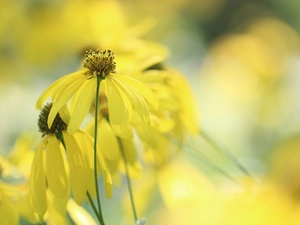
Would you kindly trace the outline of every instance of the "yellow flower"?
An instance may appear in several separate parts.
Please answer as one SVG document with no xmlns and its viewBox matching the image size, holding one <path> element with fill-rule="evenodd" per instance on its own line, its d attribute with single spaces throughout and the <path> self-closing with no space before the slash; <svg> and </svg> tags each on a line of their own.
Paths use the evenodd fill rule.
<svg viewBox="0 0 300 225">
<path fill-rule="evenodd" d="M 65 115 L 62 109 L 66 106 L 67 102 L 74 96 L 72 103 L 72 107 L 71 111 L 72 115 L 68 125 L 68 131 L 71 135 L 76 131 L 89 111 L 95 92 L 96 85 L 98 80 L 102 80 L 101 85 L 104 89 L 108 100 L 108 104 L 110 123 L 114 131 L 119 134 L 123 133 L 127 130 L 134 109 L 145 124 L 149 124 L 150 120 L 148 102 L 150 107 L 157 108 L 158 104 L 157 100 L 151 90 L 138 81 L 130 77 L 122 75 L 115 75 L 115 69 L 114 54 L 111 50 L 97 51 L 90 50 L 85 56 L 82 70 L 75 72 L 63 77 L 56 81 L 45 90 L 38 100 L 36 106 L 40 110 L 44 101 L 50 96 L 52 96 L 53 105 L 48 118 L 48 125 L 50 128 L 58 111 L 64 119 Z"/>
<path fill-rule="evenodd" d="M 28 194 L 29 188 L 28 181 L 33 153 L 32 149 L 35 142 L 35 137 L 27 134 L 21 136 L 17 138 L 13 147 L 9 153 L 4 156 L 0 155 L 0 212 L 1 224 L 19 224 L 19 219 L 22 218 L 22 220 L 30 221 L 32 223 L 36 223 L 39 219 L 32 209 L 29 202 Z"/>
<path fill-rule="evenodd" d="M 70 172 L 70 183 L 73 196 L 77 204 L 82 204 L 88 190 L 93 199 L 96 193 L 93 176 L 94 176 L 93 155 L 93 140 L 91 136 L 81 130 L 76 131 L 72 136 L 66 131 L 67 127 L 66 123 L 62 119 L 58 113 L 49 129 L 47 124 L 48 116 L 52 106 L 51 103 L 44 106 L 41 112 L 38 123 L 40 130 L 43 134 L 44 138 L 38 147 L 33 160 L 30 181 L 30 199 L 34 210 L 42 219 L 47 209 L 47 197 L 46 192 L 47 188 L 51 191 L 54 196 L 58 198 L 63 198 L 67 196 L 69 189 L 68 169 Z M 111 197 L 112 193 L 112 181 L 106 163 L 99 150 L 97 151 L 98 161 L 104 177 L 104 184 L 107 197 Z M 70 119 L 66 117 L 65 120 Z M 64 147 L 66 151 L 65 154 Z"/>
<path fill-rule="evenodd" d="M 5 191 L 9 190 L 10 189 L 5 190 L 2 183 L 0 183 L 0 212 L 1 224 L 6 225 L 15 225 L 19 224 L 19 213 L 16 208 L 15 206 L 15 202 L 12 199 Z M 14 188 L 14 187 L 10 185 L 6 185 L 6 188 Z"/>
<path fill-rule="evenodd" d="M 19 215 L 14 206 L 12 199 L 6 194 L 2 184 L 0 182 L 0 211 L 1 223 L 5 225 L 10 225 L 8 224 L 16 225 L 18 224 L 19 216 Z M 2 166 L 0 164 L 0 177 L 2 176 L 3 170 Z"/>
<path fill-rule="evenodd" d="M 112 175 L 116 184 L 120 183 L 119 169 L 124 172 L 125 170 L 122 158 L 121 157 L 121 146 L 124 150 L 124 153 L 127 160 L 130 177 L 134 178 L 138 177 L 141 173 L 141 164 L 137 160 L 137 153 L 135 144 L 133 138 L 133 127 L 129 126 L 127 130 L 121 136 L 116 134 L 113 129 L 109 121 L 109 114 L 107 98 L 104 92 L 100 92 L 99 97 L 98 105 L 99 109 L 98 114 L 98 125 L 97 123 L 98 131 L 97 136 L 100 150 L 106 160 Z M 86 132 L 93 136 L 95 127 L 94 126 L 94 121 L 93 119 L 83 128 Z M 91 107 L 91 112 L 94 113 L 94 106 Z"/>
<path fill-rule="evenodd" d="M 199 133 L 199 129 L 198 114 L 195 99 L 189 86 L 184 76 L 174 69 L 167 68 L 162 63 L 159 68 L 151 67 L 140 74 L 137 79 L 146 84 L 156 95 L 159 101 L 159 108 L 155 111 L 151 110 L 150 112 L 152 124 L 151 132 L 139 121 L 137 117 L 132 121 L 143 144 L 145 149 L 145 159 L 149 162 L 159 165 L 165 162 L 180 151 L 185 142 L 189 141 L 189 138 Z"/>
</svg>

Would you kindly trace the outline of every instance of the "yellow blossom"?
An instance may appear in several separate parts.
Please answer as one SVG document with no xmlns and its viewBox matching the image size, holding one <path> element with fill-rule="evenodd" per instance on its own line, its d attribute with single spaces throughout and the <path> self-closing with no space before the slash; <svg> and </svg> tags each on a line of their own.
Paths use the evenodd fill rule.
<svg viewBox="0 0 300 225">
<path fill-rule="evenodd" d="M 142 140 L 145 148 L 145 158 L 147 161 L 158 165 L 163 163 L 173 155 L 180 151 L 184 143 L 189 140 L 188 138 L 199 133 L 198 111 L 196 106 L 196 102 L 188 83 L 184 76 L 177 71 L 171 68 L 165 68 L 162 63 L 161 68 L 148 69 L 142 72 L 137 78 L 147 85 L 155 94 L 159 101 L 159 108 L 155 111 L 150 111 L 152 124 L 151 133 L 143 124 L 139 122 L 137 116 L 133 122 L 139 136 Z"/>
<path fill-rule="evenodd" d="M 86 53 L 83 65 L 84 69 L 65 76 L 56 81 L 45 90 L 38 100 L 36 106 L 40 110 L 44 101 L 50 96 L 52 96 L 53 105 L 48 118 L 48 125 L 50 128 L 56 115 L 59 111 L 64 119 L 62 110 L 69 100 L 74 96 L 72 104 L 74 106 L 71 111 L 72 115 L 68 125 L 68 131 L 71 135 L 76 131 L 89 111 L 95 92 L 96 84 L 98 79 L 102 80 L 101 84 L 104 88 L 108 100 L 108 104 L 110 120 L 110 124 L 116 133 L 121 134 L 127 129 L 132 116 L 133 109 L 137 111 L 144 123 L 150 124 L 149 107 L 158 108 L 158 103 L 152 91 L 140 82 L 130 77 L 122 75 L 115 74 L 115 69 L 114 54 L 111 50 L 99 51 L 90 51 Z"/>
<path fill-rule="evenodd" d="M 51 127 L 48 129 L 47 120 L 52 104 L 47 104 L 42 110 L 39 120 L 39 124 L 40 130 L 43 134 L 44 138 L 38 147 L 33 160 L 30 181 L 30 198 L 34 211 L 38 213 L 41 219 L 46 212 L 47 208 L 47 199 L 46 190 L 49 189 L 56 198 L 63 198 L 67 196 L 69 188 L 69 180 L 67 171 L 70 170 L 70 183 L 73 196 L 77 204 L 82 204 L 87 192 L 94 198 L 96 194 L 93 176 L 94 172 L 93 163 L 93 140 L 88 134 L 81 130 L 76 131 L 72 136 L 66 131 L 67 126 L 58 114 L 57 114 Z M 98 161 L 104 177 L 104 185 L 107 197 L 111 197 L 112 193 L 111 185 L 112 185 L 111 178 L 106 163 L 98 149 Z M 66 151 L 65 154 L 64 147 Z"/>
<path fill-rule="evenodd" d="M 133 134 L 132 127 L 128 128 L 121 136 L 116 134 L 113 129 L 109 121 L 110 117 L 109 118 L 107 98 L 104 93 L 101 92 L 99 98 L 99 103 L 98 129 L 98 137 L 97 135 L 100 150 L 106 160 L 114 180 L 117 184 L 120 183 L 120 178 L 117 172 L 120 168 L 123 172 L 125 171 L 123 161 L 121 157 L 121 145 L 124 150 L 125 156 L 128 162 L 128 166 L 130 177 L 139 177 L 141 173 L 141 164 L 137 160 L 137 153 L 135 144 L 133 138 L 132 140 Z M 93 120 L 84 127 L 85 131 L 91 135 L 94 135 L 94 124 Z"/>
</svg>

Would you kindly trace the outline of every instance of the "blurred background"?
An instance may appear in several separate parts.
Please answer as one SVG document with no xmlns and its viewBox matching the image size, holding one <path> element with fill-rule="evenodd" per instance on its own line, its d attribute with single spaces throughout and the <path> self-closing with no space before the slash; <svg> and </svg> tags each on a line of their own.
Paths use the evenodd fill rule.
<svg viewBox="0 0 300 225">
<path fill-rule="evenodd" d="M 37 124 L 38 112 L 35 108 L 35 102 L 44 89 L 56 79 L 79 68 L 85 49 L 96 46 L 100 48 L 122 45 L 122 40 L 131 37 L 156 42 L 170 49 L 166 64 L 179 70 L 185 75 L 196 98 L 200 116 L 200 129 L 206 133 L 221 150 L 216 152 L 215 147 L 203 136 L 195 138 L 193 148 L 185 145 L 185 151 L 166 168 L 160 172 L 146 171 L 140 180 L 134 181 L 134 186 L 139 214 L 147 217 L 149 224 L 183 224 L 189 219 L 192 224 L 221 224 L 229 217 L 232 224 L 268 224 L 270 215 L 279 215 L 273 220 L 280 224 L 285 224 L 287 217 L 292 218 L 290 222 L 299 222 L 298 218 L 291 217 L 291 208 L 297 210 L 300 197 L 300 116 L 300 103 L 299 99 L 300 89 L 299 33 L 300 29 L 300 2 L 289 0 L 284 1 L 276 0 L 154 0 L 150 1 L 134 0 L 130 1 L 72 0 L 59 1 L 41 0 L 0 1 L 1 10 L 0 18 L 0 154 L 8 154 L 19 134 L 28 133 L 37 133 Z M 115 192 L 114 200 L 104 200 L 104 214 L 107 218 L 107 224 L 127 224 L 123 220 L 131 224 L 132 216 L 126 195 L 126 189 Z M 234 183 L 242 181 L 252 187 L 252 182 L 247 173 L 251 174 L 256 180 L 263 181 L 255 193 L 240 193 L 241 186 Z M 274 204 L 268 200 L 273 199 L 274 189 L 287 196 Z M 259 212 L 251 211 L 260 205 Z M 229 174 L 233 181 L 223 174 Z M 233 192 L 239 194 L 226 196 Z M 259 218 L 252 221 L 248 218 Z"/>
</svg>

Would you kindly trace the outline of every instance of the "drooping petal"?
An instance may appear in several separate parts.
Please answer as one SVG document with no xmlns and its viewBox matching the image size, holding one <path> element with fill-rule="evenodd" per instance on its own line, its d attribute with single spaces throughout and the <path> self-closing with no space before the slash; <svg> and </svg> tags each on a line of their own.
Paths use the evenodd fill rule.
<svg viewBox="0 0 300 225">
<path fill-rule="evenodd" d="M 94 162 L 93 151 L 94 153 L 93 144 L 93 140 L 90 135 L 85 132 L 84 131 L 79 129 L 74 135 L 73 135 L 81 149 L 84 149 L 83 153 L 84 155 L 84 162 L 88 171 L 86 174 L 86 178 L 88 183 L 87 186 L 88 191 L 92 198 L 93 199 L 95 198 L 96 194 L 95 184 L 94 171 Z"/>
<path fill-rule="evenodd" d="M 97 150 L 97 170 L 100 169 L 103 175 L 104 186 L 107 198 L 111 198 L 112 196 L 112 180 L 110 172 L 106 162 L 99 149 L 98 147 Z M 94 144 L 93 142 L 93 138 L 82 130 L 79 130 L 78 133 L 81 132 L 79 133 L 85 134 L 81 136 L 85 144 L 85 146 L 89 146 L 93 149 Z M 93 191 L 95 184 L 91 187 L 93 189 L 90 191 Z M 93 157 L 91 158 L 94 159 L 93 155 L 89 157 Z M 92 197 L 92 192 L 89 191 Z M 93 182 L 90 183 L 93 184 Z"/>
<path fill-rule="evenodd" d="M 116 85 L 124 92 L 131 102 L 134 108 L 137 112 L 138 114 L 141 118 L 143 122 L 148 123 L 149 121 L 149 110 L 147 105 L 143 97 L 128 83 L 127 82 L 116 78 L 116 76 L 114 76 L 113 75 L 112 80 L 114 83 Z"/>
<path fill-rule="evenodd" d="M 75 83 L 80 79 L 83 77 L 85 77 L 84 75 L 86 72 L 86 70 L 79 70 L 81 71 L 74 72 L 67 76 L 67 78 L 58 84 L 53 91 L 52 96 L 52 102 L 56 102 L 57 98 L 61 95 L 62 92 L 66 90 L 66 88 L 70 87 L 71 86 Z"/>
<path fill-rule="evenodd" d="M 108 100 L 108 105 L 110 122 L 113 129 L 116 133 L 122 133 L 125 131 L 129 124 L 130 119 L 132 115 L 132 106 L 128 98 L 114 83 L 110 78 L 111 77 L 107 77 L 105 80 L 106 84 L 106 93 Z"/>
<path fill-rule="evenodd" d="M 117 138 L 110 125 L 106 119 L 104 118 L 99 122 L 98 127 L 98 145 L 101 152 L 104 156 L 106 158 L 112 161 L 116 160 L 119 158 L 120 154 L 120 152 Z"/>
<path fill-rule="evenodd" d="M 198 116 L 199 114 L 197 110 L 195 97 L 194 97 L 186 79 L 185 80 L 183 76 L 178 75 L 173 77 L 176 83 L 176 87 L 177 87 L 180 94 L 178 96 L 181 106 L 180 119 L 182 120 L 183 124 L 188 131 L 193 134 L 197 134 L 199 131 L 199 120 Z"/>
<path fill-rule="evenodd" d="M 86 80 L 81 91 L 76 103 L 70 122 L 68 126 L 68 131 L 71 135 L 72 134 L 76 131 L 88 113 L 90 109 L 91 105 L 91 103 L 95 94 L 96 79 L 89 79 L 91 80 Z"/>
<path fill-rule="evenodd" d="M 121 143 L 124 150 L 124 152 L 126 159 L 128 163 L 133 165 L 137 160 L 137 154 L 136 147 L 133 140 L 131 139 L 121 139 Z"/>
<path fill-rule="evenodd" d="M 65 105 L 59 110 L 59 114 L 63 121 L 67 124 L 69 124 L 69 123 L 71 116 L 68 108 L 67 105 Z"/>
<path fill-rule="evenodd" d="M 121 138 L 120 143 L 122 146 L 126 159 L 129 176 L 133 178 L 138 178 L 141 176 L 142 172 L 142 168 L 141 164 L 137 161 L 137 158 L 136 147 L 133 140 L 131 139 L 122 139 Z M 126 171 L 125 168 L 124 160 L 122 160 L 120 164 L 120 168 L 125 172 Z"/>
<path fill-rule="evenodd" d="M 35 211 L 42 219 L 47 210 L 46 184 L 45 174 L 44 163 L 44 150 L 47 138 L 48 137 L 45 137 L 40 144 L 36 150 L 32 164 L 30 177 L 30 181 L 29 198 L 32 205 L 34 211 Z"/>
<path fill-rule="evenodd" d="M 88 169 L 86 165 L 84 157 L 85 157 L 83 151 L 86 149 L 81 149 L 77 143 L 77 142 L 74 137 L 67 133 L 68 132 L 63 132 L 63 135 L 65 143 L 68 159 L 70 170 L 72 192 L 75 200 L 78 205 L 81 205 L 85 197 L 87 189 L 88 182 L 87 179 L 87 175 Z"/>
<path fill-rule="evenodd" d="M 68 182 L 63 158 L 65 157 L 63 150 L 61 146 L 62 146 L 56 138 L 55 135 L 51 135 L 48 142 L 46 152 L 46 175 L 48 183 L 49 188 L 56 197 L 61 198 L 65 197 L 68 191 Z"/>
<path fill-rule="evenodd" d="M 87 78 L 84 76 L 81 77 L 81 78 L 77 80 L 69 86 L 64 89 L 57 98 L 57 101 L 53 102 L 53 104 L 48 117 L 48 125 L 49 129 L 51 127 L 55 117 L 60 109 L 66 104 L 80 87 L 86 80 Z"/>
<path fill-rule="evenodd" d="M 142 174 L 142 164 L 141 166 L 140 162 L 137 161 L 133 164 L 127 164 L 127 168 L 129 177 L 134 179 L 138 179 L 141 178 Z M 123 161 L 120 161 L 119 168 L 125 175 L 126 172 L 125 165 Z"/>
<path fill-rule="evenodd" d="M 158 105 L 158 100 L 153 92 L 149 88 L 139 81 L 128 76 L 121 75 L 117 74 L 119 75 L 114 75 L 115 79 L 118 79 L 128 83 L 141 94 L 146 101 L 155 109 L 158 109 L 159 103 Z"/>
<path fill-rule="evenodd" d="M 109 169 L 105 160 L 99 149 L 98 148 L 97 155 L 97 156 L 101 171 L 102 171 L 103 175 L 104 186 L 107 199 L 112 197 L 112 178 Z"/>
<path fill-rule="evenodd" d="M 48 205 L 48 209 L 47 224 L 70 225 L 67 217 L 66 216 L 67 211 L 66 207 L 68 200 L 69 198 L 70 200 L 69 194 L 67 195 L 63 198 L 58 198 L 54 196 L 50 190 L 48 190 L 47 193 Z"/>
<path fill-rule="evenodd" d="M 54 82 L 43 92 L 39 98 L 36 103 L 36 107 L 39 111 L 42 107 L 43 103 L 46 99 L 52 95 L 53 91 L 55 88 L 66 80 L 69 79 L 70 76 L 73 76 L 73 72 L 72 74 L 67 75 L 63 77 L 62 77 Z"/>
</svg>

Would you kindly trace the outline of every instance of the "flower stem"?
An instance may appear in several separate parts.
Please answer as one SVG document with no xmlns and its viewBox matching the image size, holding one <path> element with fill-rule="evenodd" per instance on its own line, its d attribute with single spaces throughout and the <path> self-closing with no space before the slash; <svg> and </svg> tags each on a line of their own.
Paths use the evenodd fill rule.
<svg viewBox="0 0 300 225">
<path fill-rule="evenodd" d="M 97 140 L 98 122 L 98 102 L 99 96 L 100 84 L 102 79 L 98 77 L 97 78 L 96 90 L 95 103 L 95 113 L 94 132 L 94 175 L 96 192 L 96 196 L 98 208 L 98 215 L 97 217 L 101 225 L 105 225 L 102 214 L 100 199 L 100 197 L 98 185 L 97 163 Z"/>
<path fill-rule="evenodd" d="M 87 193 L 86 193 L 91 205 L 94 212 L 96 216 L 99 221 L 101 220 L 100 217 L 100 216 L 94 203 L 92 197 L 91 197 L 89 192 L 87 190 Z"/>
<path fill-rule="evenodd" d="M 123 147 L 121 139 L 118 136 L 118 141 L 120 148 L 121 153 L 124 161 L 126 176 L 127 184 L 130 196 L 130 199 L 133 212 L 134 215 L 135 225 L 138 220 L 138 218 L 135 206 L 133 195 L 131 184 L 131 179 L 130 181 L 128 166 L 126 156 Z"/>
</svg>

